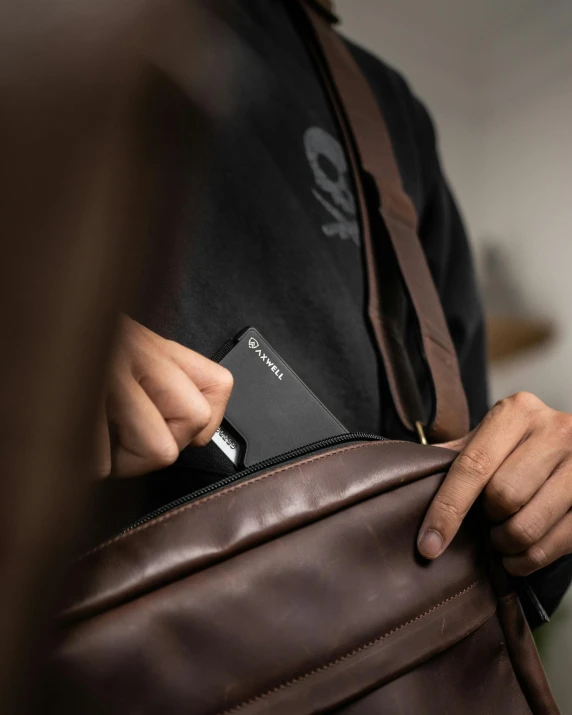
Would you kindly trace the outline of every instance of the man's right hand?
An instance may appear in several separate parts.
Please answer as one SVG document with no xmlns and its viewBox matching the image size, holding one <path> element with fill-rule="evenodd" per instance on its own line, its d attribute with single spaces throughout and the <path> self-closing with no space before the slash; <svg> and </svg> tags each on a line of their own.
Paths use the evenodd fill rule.
<svg viewBox="0 0 572 715">
<path fill-rule="evenodd" d="M 102 477 L 109 476 L 128 477 L 140 475 L 168 466 L 174 462 L 183 448 L 190 445 L 199 447 L 207 444 L 221 423 L 234 381 L 229 371 L 201 355 L 174 342 L 163 338 L 126 316 L 122 316 L 118 348 L 114 357 L 105 398 L 105 405 L 101 410 L 98 427 L 98 474 Z"/>
</svg>

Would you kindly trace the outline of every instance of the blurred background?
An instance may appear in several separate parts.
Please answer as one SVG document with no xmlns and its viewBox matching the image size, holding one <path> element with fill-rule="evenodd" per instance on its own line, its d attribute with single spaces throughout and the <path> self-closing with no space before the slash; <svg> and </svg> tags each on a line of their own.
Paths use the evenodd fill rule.
<svg viewBox="0 0 572 715">
<path fill-rule="evenodd" d="M 523 389 L 534 393 L 554 408 L 572 413 L 572 240 L 572 1 L 560 0 L 432 0 L 336 0 L 344 33 L 401 71 L 430 110 L 437 127 L 444 166 L 465 217 L 474 248 L 489 324 L 489 354 L 491 361 L 491 401 Z M 572 683 L 569 676 L 572 657 L 572 593 L 555 618 L 537 634 L 545 666 L 564 715 L 572 715 Z"/>
</svg>

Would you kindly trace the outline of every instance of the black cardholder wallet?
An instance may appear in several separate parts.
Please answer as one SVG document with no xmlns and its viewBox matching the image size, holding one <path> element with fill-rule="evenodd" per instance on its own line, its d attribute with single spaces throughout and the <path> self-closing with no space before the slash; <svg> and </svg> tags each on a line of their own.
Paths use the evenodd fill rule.
<svg viewBox="0 0 572 715">
<path fill-rule="evenodd" d="M 238 468 L 248 467 L 263 461 L 333 436 L 347 433 L 347 429 L 337 420 L 255 328 L 249 327 L 224 346 L 213 358 L 233 374 L 234 386 L 221 427 L 212 440 Z"/>
</svg>

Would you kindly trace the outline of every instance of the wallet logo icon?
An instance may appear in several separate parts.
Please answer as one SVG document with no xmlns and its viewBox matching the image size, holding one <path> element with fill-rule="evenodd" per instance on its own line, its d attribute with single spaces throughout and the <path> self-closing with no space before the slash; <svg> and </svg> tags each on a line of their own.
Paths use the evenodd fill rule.
<svg viewBox="0 0 572 715">
<path fill-rule="evenodd" d="M 276 364 L 270 360 L 270 359 L 262 350 L 259 346 L 259 342 L 254 338 L 250 336 L 248 343 L 249 348 L 254 350 L 256 355 L 267 365 L 277 378 L 282 381 L 283 377 L 283 372 L 281 372 Z"/>
</svg>

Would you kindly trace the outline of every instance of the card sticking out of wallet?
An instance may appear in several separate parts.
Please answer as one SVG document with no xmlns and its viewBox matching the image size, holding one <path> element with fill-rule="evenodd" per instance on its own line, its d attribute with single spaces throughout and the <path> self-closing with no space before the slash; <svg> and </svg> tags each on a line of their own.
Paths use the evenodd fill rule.
<svg viewBox="0 0 572 715">
<path fill-rule="evenodd" d="M 241 332 L 235 339 L 234 343 L 219 362 L 233 374 L 234 385 L 222 425 L 213 438 L 214 442 L 237 467 L 246 467 L 329 437 L 347 433 L 345 429 L 261 335 L 256 329 L 250 327 Z"/>
</svg>

